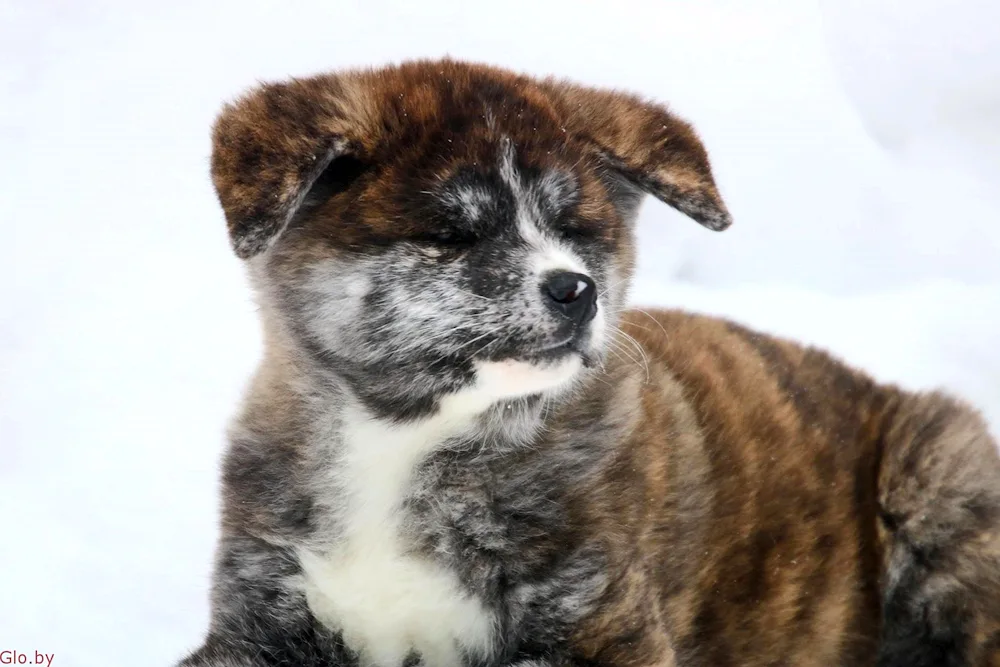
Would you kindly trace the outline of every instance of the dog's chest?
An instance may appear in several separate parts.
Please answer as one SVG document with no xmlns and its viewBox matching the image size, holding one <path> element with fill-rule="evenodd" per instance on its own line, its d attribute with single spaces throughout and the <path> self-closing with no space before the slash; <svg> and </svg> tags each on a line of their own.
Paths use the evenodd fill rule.
<svg viewBox="0 0 1000 667">
<path fill-rule="evenodd" d="M 446 667 L 463 664 L 462 654 L 485 656 L 492 643 L 493 617 L 479 600 L 464 590 L 454 571 L 411 551 L 403 536 L 403 524 L 407 519 L 400 507 L 418 464 L 442 439 L 441 429 L 432 424 L 419 428 L 395 428 L 372 420 L 358 419 L 348 422 L 346 444 L 338 475 L 346 492 L 343 501 L 343 531 L 334 547 L 324 552 L 302 551 L 300 555 L 308 603 L 314 615 L 324 624 L 342 634 L 346 644 L 361 655 L 362 663 L 379 667 L 398 667 L 413 653 L 421 654 L 424 664 Z"/>
</svg>

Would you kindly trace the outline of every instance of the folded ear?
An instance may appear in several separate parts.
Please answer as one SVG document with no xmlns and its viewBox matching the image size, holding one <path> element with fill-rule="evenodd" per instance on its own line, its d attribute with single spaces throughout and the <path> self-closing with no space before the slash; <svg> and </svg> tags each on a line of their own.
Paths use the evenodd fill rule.
<svg viewBox="0 0 1000 667">
<path fill-rule="evenodd" d="M 568 132 L 594 146 L 608 164 L 639 188 L 663 201 L 710 229 L 719 231 L 731 226 L 731 217 L 714 181 L 706 150 L 691 126 L 675 116 L 662 106 L 644 101 L 633 95 L 585 87 L 549 78 L 543 84 L 563 118 Z"/>
<path fill-rule="evenodd" d="M 212 179 L 226 218 L 232 245 L 239 258 L 247 259 L 264 250 L 286 226 L 319 176 L 336 160 L 345 156 L 360 157 L 363 129 L 351 121 L 343 82 L 331 76 L 261 86 L 223 109 L 214 126 L 211 167 Z"/>
</svg>

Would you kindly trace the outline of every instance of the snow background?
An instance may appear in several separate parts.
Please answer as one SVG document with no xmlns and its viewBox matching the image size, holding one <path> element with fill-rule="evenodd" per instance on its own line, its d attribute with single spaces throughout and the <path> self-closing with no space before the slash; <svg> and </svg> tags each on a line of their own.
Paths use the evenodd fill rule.
<svg viewBox="0 0 1000 667">
<path fill-rule="evenodd" d="M 634 90 L 668 102 L 701 130 L 737 224 L 723 235 L 712 234 L 653 200 L 643 209 L 637 301 L 722 313 L 760 328 L 826 346 L 881 378 L 915 388 L 942 386 L 967 397 L 1000 426 L 1000 44 L 1000 4 L 990 0 L 741 0 L 430 2 L 125 1 L 0 0 L 0 285 L 0 568 L 0 649 L 54 653 L 57 666 L 170 664 L 198 642 L 207 625 L 207 593 L 215 534 L 217 468 L 225 425 L 260 351 L 256 323 L 239 262 L 232 256 L 207 174 L 209 126 L 221 103 L 256 81 L 444 53 Z"/>
</svg>

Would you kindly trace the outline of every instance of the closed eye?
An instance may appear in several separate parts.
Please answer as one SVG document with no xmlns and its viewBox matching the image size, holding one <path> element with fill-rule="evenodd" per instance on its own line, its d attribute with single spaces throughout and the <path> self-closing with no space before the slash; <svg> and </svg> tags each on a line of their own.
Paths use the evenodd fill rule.
<svg viewBox="0 0 1000 667">
<path fill-rule="evenodd" d="M 420 239 L 422 242 L 449 249 L 464 249 L 472 246 L 479 240 L 474 233 L 453 229 L 446 229 L 423 235 Z"/>
<path fill-rule="evenodd" d="M 565 239 L 571 241 L 579 241 L 581 242 L 594 240 L 600 236 L 600 230 L 593 225 L 584 225 L 580 224 L 576 221 L 571 221 L 567 220 L 556 226 L 558 233 Z"/>
</svg>

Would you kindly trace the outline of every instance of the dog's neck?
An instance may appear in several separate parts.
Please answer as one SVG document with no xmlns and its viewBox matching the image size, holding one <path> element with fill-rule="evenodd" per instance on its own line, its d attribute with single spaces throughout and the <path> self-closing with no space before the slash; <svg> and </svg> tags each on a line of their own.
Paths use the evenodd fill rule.
<svg viewBox="0 0 1000 667">
<path fill-rule="evenodd" d="M 531 445 L 556 417 L 560 407 L 598 380 L 599 369 L 585 369 L 572 384 L 556 392 L 541 392 L 524 396 L 498 397 L 475 383 L 433 395 L 429 409 L 416 416 L 407 413 L 387 414 L 368 402 L 362 392 L 357 391 L 354 379 L 342 375 L 335 366 L 318 364 L 305 346 L 283 346 L 281 355 L 272 354 L 277 346 L 267 348 L 273 352 L 264 364 L 272 386 L 284 386 L 286 391 L 298 397 L 297 421 L 311 431 L 320 430 L 329 438 L 339 432 L 353 432 L 372 440 L 395 432 L 426 442 L 420 448 L 463 447 L 479 447 L 494 454 Z M 424 389 L 415 381 L 413 391 L 417 395 Z M 368 431 L 377 427 L 378 433 Z"/>
<path fill-rule="evenodd" d="M 428 452 L 440 449 L 479 449 L 485 455 L 498 454 L 532 445 L 556 417 L 559 407 L 584 387 L 556 395 L 535 394 L 523 397 L 497 399 L 470 387 L 435 396 L 432 410 L 418 417 L 379 415 L 353 388 L 351 382 L 333 372 L 325 372 L 320 376 L 311 376 L 306 383 L 314 389 L 309 392 L 308 413 L 311 417 L 333 425 L 338 432 L 338 441 L 344 438 L 357 439 L 377 447 L 379 441 L 394 440 L 416 452 Z"/>
</svg>

